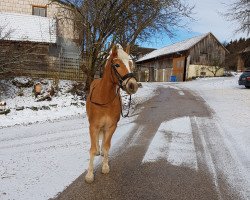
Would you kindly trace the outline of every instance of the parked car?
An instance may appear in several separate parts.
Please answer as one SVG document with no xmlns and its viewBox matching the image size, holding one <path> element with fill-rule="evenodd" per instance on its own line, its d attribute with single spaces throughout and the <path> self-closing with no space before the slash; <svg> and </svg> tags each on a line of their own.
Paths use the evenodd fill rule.
<svg viewBox="0 0 250 200">
<path fill-rule="evenodd" d="M 239 78 L 238 83 L 239 85 L 243 85 L 247 88 L 250 88 L 250 69 L 248 70 L 247 70 L 241 74 L 241 76 Z"/>
</svg>

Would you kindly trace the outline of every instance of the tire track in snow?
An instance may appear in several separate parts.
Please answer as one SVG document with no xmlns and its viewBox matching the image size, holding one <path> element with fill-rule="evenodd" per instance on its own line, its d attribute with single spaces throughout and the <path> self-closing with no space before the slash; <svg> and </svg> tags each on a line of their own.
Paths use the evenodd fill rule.
<svg viewBox="0 0 250 200">
<path fill-rule="evenodd" d="M 204 166 L 204 164 L 204 162 L 211 174 L 218 191 L 220 191 L 220 195 L 221 199 L 226 199 L 233 198 L 230 196 L 225 196 L 227 188 L 223 187 L 226 184 L 233 189 L 233 193 L 239 198 L 236 199 L 250 199 L 250 183 L 248 177 L 247 172 L 244 167 L 240 163 L 236 155 L 235 157 L 233 151 L 232 153 L 232 149 L 228 147 L 226 139 L 223 136 L 224 133 L 219 124 L 215 119 L 198 117 L 192 118 L 192 124 L 198 128 L 197 136 L 193 138 L 198 138 L 201 142 L 203 150 L 198 154 L 199 160 L 203 163 L 199 163 Z M 223 182 L 227 181 L 227 183 Z"/>
<path fill-rule="evenodd" d="M 180 118 L 177 118 L 173 120 L 163 122 L 160 126 L 151 142 L 145 155 L 141 163 L 153 162 L 157 162 L 162 159 L 163 159 L 176 166 L 185 166 L 191 168 L 191 169 L 207 171 L 211 177 L 218 195 L 218 200 L 232 198 L 227 191 L 228 187 L 233 188 L 235 195 L 241 199 L 249 199 L 249 181 L 243 176 L 248 174 L 243 167 L 234 159 L 233 154 L 226 145 L 221 135 L 223 130 L 221 130 L 216 120 L 210 117 L 184 117 Z M 226 180 L 229 183 L 225 183 Z"/>
</svg>

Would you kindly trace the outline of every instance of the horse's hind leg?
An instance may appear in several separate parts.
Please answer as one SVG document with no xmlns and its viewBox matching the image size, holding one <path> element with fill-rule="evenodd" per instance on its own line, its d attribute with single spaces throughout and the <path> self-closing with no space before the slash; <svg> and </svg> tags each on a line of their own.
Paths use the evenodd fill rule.
<svg viewBox="0 0 250 200">
<path fill-rule="evenodd" d="M 100 148 L 100 144 L 99 143 L 101 139 L 102 141 L 102 145 L 103 147 L 103 130 L 101 129 L 97 137 L 96 138 L 96 147 L 97 149 L 96 156 L 99 156 L 101 154 L 102 156 L 102 151 L 101 153 L 102 146 L 101 149 Z"/>
<path fill-rule="evenodd" d="M 103 156 L 102 171 L 102 173 L 106 174 L 109 173 L 110 169 L 109 167 L 108 160 L 109 151 L 111 144 L 111 139 L 114 132 L 116 128 L 116 126 L 113 126 L 111 127 L 105 132 L 103 140 L 103 145 L 102 150 L 104 158 Z"/>
<path fill-rule="evenodd" d="M 94 181 L 94 158 L 97 153 L 97 147 L 96 142 L 98 138 L 99 140 L 99 130 L 97 128 L 89 126 L 91 127 L 89 129 L 90 133 L 91 147 L 89 152 L 90 156 L 89 167 L 88 166 L 88 171 L 85 177 L 86 182 L 90 183 Z"/>
</svg>

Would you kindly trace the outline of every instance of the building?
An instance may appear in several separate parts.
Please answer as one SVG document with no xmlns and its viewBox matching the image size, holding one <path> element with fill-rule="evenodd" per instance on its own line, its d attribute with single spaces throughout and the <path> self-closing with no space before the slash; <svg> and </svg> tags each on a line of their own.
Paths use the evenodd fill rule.
<svg viewBox="0 0 250 200">
<path fill-rule="evenodd" d="M 242 50 L 242 51 L 238 53 L 237 58 L 237 71 L 241 72 L 245 71 L 245 70 L 250 68 L 250 47 L 248 47 Z"/>
<path fill-rule="evenodd" d="M 33 74 L 40 70 L 39 74 L 45 72 L 44 76 L 51 75 L 51 73 L 47 73 L 48 70 L 53 71 L 62 72 L 61 67 L 69 68 L 67 71 L 73 71 L 70 69 L 74 68 L 74 74 L 82 73 L 75 69 L 79 67 L 79 62 L 80 46 L 77 44 L 78 38 L 73 21 L 68 19 L 70 19 L 70 14 L 67 5 L 55 3 L 53 3 L 49 0 L 1 0 L 0 7 L 0 57 L 0 67 L 5 68 L 10 67 L 15 68 L 15 72 L 18 70 L 26 75 L 23 70 L 30 70 Z M 21 58 L 18 60 L 14 58 Z"/>
<path fill-rule="evenodd" d="M 148 73 L 149 75 L 148 79 L 144 80 L 140 80 L 141 75 L 139 75 L 139 81 L 183 81 L 194 78 L 203 76 L 222 76 L 224 72 L 223 64 L 225 60 L 225 56 L 228 51 L 216 38 L 212 33 L 207 33 L 181 42 L 158 49 L 144 56 L 136 61 L 138 69 L 141 73 L 140 74 Z"/>
<path fill-rule="evenodd" d="M 62 51 L 68 52 L 72 51 L 76 51 L 78 47 L 75 42 L 77 37 L 74 31 L 74 26 L 73 22 L 69 20 L 65 20 L 65 16 L 69 15 L 69 11 L 59 3 L 53 3 L 49 0 L 2 0 L 0 4 L 0 18 L 1 16 L 0 26 L 5 28 L 6 31 L 12 30 L 12 33 L 8 39 L 11 40 L 25 41 L 40 42 L 44 42 L 44 40 L 40 40 L 34 41 L 33 36 L 34 36 L 33 31 L 35 31 L 37 36 L 39 31 L 41 32 L 40 37 L 41 39 L 46 37 L 45 42 L 47 42 L 47 36 L 44 36 L 44 33 L 49 34 L 56 36 L 56 44 L 60 47 Z M 44 26 L 44 24 L 50 24 L 48 25 Z M 54 42 L 52 39 L 50 42 Z M 21 30 L 22 36 L 20 33 Z"/>
</svg>

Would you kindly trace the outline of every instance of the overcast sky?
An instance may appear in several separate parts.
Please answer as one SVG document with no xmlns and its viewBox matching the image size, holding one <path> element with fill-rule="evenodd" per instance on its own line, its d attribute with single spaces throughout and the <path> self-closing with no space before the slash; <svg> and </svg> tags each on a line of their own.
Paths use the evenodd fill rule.
<svg viewBox="0 0 250 200">
<path fill-rule="evenodd" d="M 183 40 L 202 34 L 209 32 L 212 32 L 216 36 L 218 40 L 222 42 L 227 41 L 228 43 L 231 39 L 233 40 L 242 37 L 248 38 L 246 34 L 234 34 L 235 26 L 235 22 L 229 22 L 224 19 L 218 12 L 224 12 L 228 8 L 222 3 L 230 4 L 236 0 L 185 0 L 191 3 L 189 4 L 195 5 L 194 11 L 195 15 L 193 16 L 197 21 L 190 23 L 191 32 L 186 31 L 182 30 L 178 32 L 176 38 L 170 40 L 163 36 L 156 37 L 151 39 L 150 43 L 143 43 L 142 46 L 158 48 L 177 42 Z"/>
</svg>

